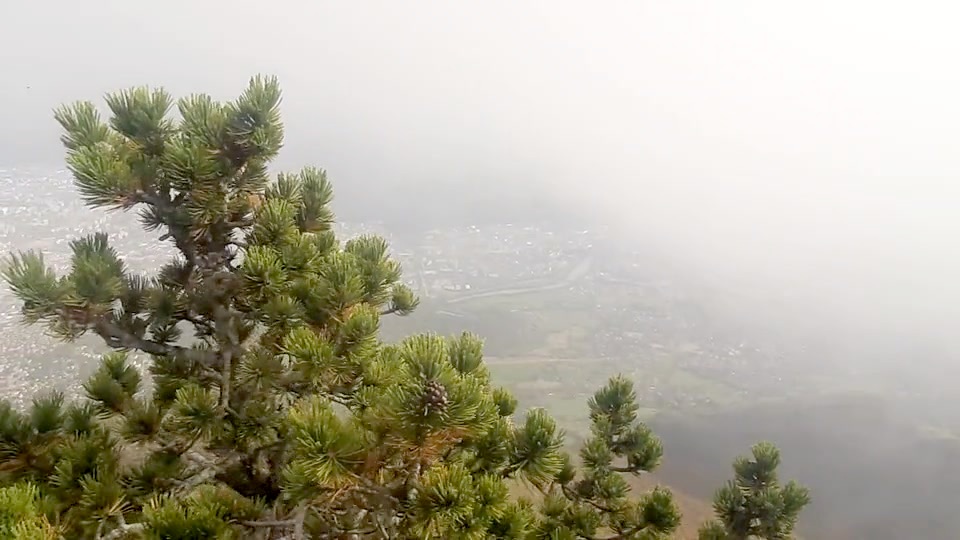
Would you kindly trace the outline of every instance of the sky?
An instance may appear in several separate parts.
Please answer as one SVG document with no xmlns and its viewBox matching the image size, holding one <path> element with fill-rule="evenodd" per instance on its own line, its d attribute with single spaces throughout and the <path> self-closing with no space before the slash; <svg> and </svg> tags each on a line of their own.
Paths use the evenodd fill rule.
<svg viewBox="0 0 960 540">
<path fill-rule="evenodd" d="M 606 1 L 276 1 L 175 0 L 163 2 L 35 0 L 0 4 L 0 163 L 58 163 L 62 155 L 50 109 L 72 99 L 98 100 L 104 92 L 139 84 L 162 85 L 177 94 L 207 92 L 225 99 L 237 94 L 253 73 L 277 74 L 283 86 L 287 142 L 280 165 L 292 169 L 308 163 L 328 168 L 341 200 L 359 201 L 373 191 L 389 202 L 396 194 L 445 193 L 443 198 L 424 196 L 422 204 L 452 206 L 523 196 L 533 204 L 552 204 L 611 226 L 626 241 L 653 242 L 704 275 L 759 301 L 786 297 L 803 317 L 824 326 L 855 325 L 869 337 L 955 343 L 953 328 L 960 312 L 959 188 L 960 168 L 960 71 L 956 67 L 960 36 L 954 29 L 960 7 L 947 2 Z"/>
</svg>

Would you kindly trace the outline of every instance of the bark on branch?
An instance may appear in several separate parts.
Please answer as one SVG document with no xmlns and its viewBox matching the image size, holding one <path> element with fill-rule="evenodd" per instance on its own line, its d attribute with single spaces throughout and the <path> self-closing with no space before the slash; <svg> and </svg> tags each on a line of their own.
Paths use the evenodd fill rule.
<svg viewBox="0 0 960 540">
<path fill-rule="evenodd" d="M 98 540 L 119 540 L 130 534 L 145 531 L 145 525 L 141 523 L 132 523 L 134 524 L 121 523 L 118 527 L 107 534 L 98 538 Z"/>
<path fill-rule="evenodd" d="M 186 359 L 206 367 L 210 367 L 216 363 L 217 356 L 215 352 L 161 343 L 139 337 L 111 321 L 102 317 L 93 324 L 93 330 L 106 341 L 110 347 L 118 349 L 131 349 L 157 356 L 167 356 Z"/>
</svg>

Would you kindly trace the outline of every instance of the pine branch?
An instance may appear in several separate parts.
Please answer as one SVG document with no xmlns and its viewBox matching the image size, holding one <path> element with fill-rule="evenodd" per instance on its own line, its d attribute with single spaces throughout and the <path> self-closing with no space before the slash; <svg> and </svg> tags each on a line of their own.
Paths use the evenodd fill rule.
<svg viewBox="0 0 960 540">
<path fill-rule="evenodd" d="M 223 412 L 225 412 L 229 405 L 230 400 L 231 384 L 233 358 L 231 349 L 228 349 L 223 352 L 223 364 L 221 370 L 220 403 L 220 407 Z"/>
<path fill-rule="evenodd" d="M 186 359 L 204 366 L 209 367 L 215 364 L 217 357 L 216 352 L 160 343 L 139 337 L 105 318 L 101 317 L 93 325 L 93 330 L 104 339 L 109 346 L 118 349 L 131 349 L 157 356 L 166 356 Z"/>
<path fill-rule="evenodd" d="M 177 317 L 190 323 L 199 329 L 212 333 L 213 331 L 213 324 L 209 321 L 203 319 L 199 316 L 190 313 L 182 314 Z"/>
<path fill-rule="evenodd" d="M 560 485 L 562 491 L 567 498 L 573 501 L 580 501 L 585 502 L 599 511 L 612 514 L 617 512 L 615 510 L 599 503 L 591 499 L 579 497 L 568 485 Z"/>
<path fill-rule="evenodd" d="M 295 518 L 291 519 L 283 520 L 272 520 L 250 521 L 240 521 L 241 525 L 253 528 L 293 528 L 299 521 Z"/>
<path fill-rule="evenodd" d="M 377 532 L 379 532 L 383 535 L 382 538 L 387 539 L 392 538 L 382 525 L 379 524 L 374 528 L 363 530 L 349 530 L 337 529 L 332 533 L 325 533 L 318 536 L 319 539 L 328 540 L 332 540 L 343 537 L 345 535 L 351 538 L 362 538 Z"/>
<path fill-rule="evenodd" d="M 646 526 L 637 526 L 616 535 L 605 537 L 597 537 L 583 535 L 579 536 L 585 540 L 626 540 L 632 537 L 638 533 L 643 532 L 646 528 Z"/>
<path fill-rule="evenodd" d="M 306 504 L 301 504 L 295 511 L 294 517 L 283 520 L 269 520 L 241 521 L 240 524 L 247 527 L 256 528 L 269 528 L 294 529 L 291 538 L 295 540 L 305 540 L 304 529 L 304 524 L 307 514 L 308 508 Z"/>
<path fill-rule="evenodd" d="M 98 540 L 118 540 L 132 533 L 140 533 L 145 531 L 146 527 L 144 523 L 138 523 L 128 524 L 122 521 L 119 526 L 106 535 L 97 537 Z"/>
<path fill-rule="evenodd" d="M 205 467 L 191 476 L 189 480 L 177 482 L 176 485 L 180 494 L 185 496 L 197 487 L 215 478 L 218 473 L 220 472 L 218 468 L 210 467 Z"/>
<path fill-rule="evenodd" d="M 185 445 L 181 445 L 181 441 L 175 440 L 163 446 L 161 450 L 165 451 L 172 452 L 181 457 L 187 457 L 188 453 L 200 439 L 202 433 L 196 433 L 189 439 Z"/>
<path fill-rule="evenodd" d="M 193 240 L 183 231 L 171 226 L 170 221 L 175 212 L 177 207 L 182 201 L 178 200 L 184 195 L 179 195 L 176 199 L 172 199 L 167 195 L 162 195 L 152 191 L 139 190 L 131 196 L 137 203 L 148 204 L 155 207 L 159 216 L 167 223 L 168 232 L 162 235 L 159 240 L 164 241 L 172 237 L 178 249 L 184 256 L 189 264 L 193 267 L 198 266 L 197 255 Z"/>
</svg>

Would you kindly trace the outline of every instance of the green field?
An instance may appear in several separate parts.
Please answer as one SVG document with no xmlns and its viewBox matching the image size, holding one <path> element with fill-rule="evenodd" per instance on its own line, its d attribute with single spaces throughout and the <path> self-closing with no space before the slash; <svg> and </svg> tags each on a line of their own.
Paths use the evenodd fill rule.
<svg viewBox="0 0 960 540">
<path fill-rule="evenodd" d="M 682 360 L 698 353 L 700 349 L 695 336 L 685 335 L 682 330 L 662 332 L 652 340 L 635 340 L 628 345 L 620 344 L 621 335 L 642 334 L 630 318 L 632 312 L 655 313 L 669 309 L 662 298 L 644 296 L 637 288 L 605 285 L 566 288 L 472 299 L 450 305 L 437 298 L 425 299 L 416 313 L 410 317 L 390 320 L 383 329 L 387 339 L 396 339 L 413 332 L 430 331 L 447 335 L 468 331 L 478 334 L 485 340 L 485 352 L 495 382 L 514 391 L 523 407 L 545 407 L 572 433 L 586 428 L 588 397 L 612 376 L 622 373 L 634 380 L 646 415 L 651 416 L 659 409 L 676 409 L 696 399 L 702 406 L 726 406 L 738 403 L 737 389 L 684 368 Z"/>
</svg>

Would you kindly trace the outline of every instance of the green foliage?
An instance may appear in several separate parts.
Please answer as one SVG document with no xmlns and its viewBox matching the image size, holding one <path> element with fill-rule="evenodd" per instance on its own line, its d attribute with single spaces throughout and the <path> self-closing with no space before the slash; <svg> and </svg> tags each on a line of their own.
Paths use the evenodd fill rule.
<svg viewBox="0 0 960 540">
<path fill-rule="evenodd" d="M 39 489 L 33 484 L 21 483 L 0 488 L 0 538 L 15 540 L 52 540 L 58 538 L 57 532 L 48 522 L 42 512 Z"/>
<path fill-rule="evenodd" d="M 811 502 L 808 490 L 793 481 L 780 486 L 776 470 L 780 463 L 780 452 L 775 446 L 766 441 L 753 445 L 751 458 L 740 456 L 734 463 L 735 478 L 719 489 L 714 498 L 714 509 L 718 519 L 703 525 L 699 536 L 701 540 L 745 540 L 750 538 L 777 539 L 791 538 L 801 510 Z"/>
<path fill-rule="evenodd" d="M 581 450 L 579 467 L 565 451 L 564 433 L 545 410 L 533 410 L 515 422 L 516 398 L 492 383 L 477 336 L 415 335 L 394 344 L 380 340 L 381 317 L 413 313 L 419 303 L 382 237 L 364 235 L 343 242 L 333 233 L 332 188 L 324 171 L 312 168 L 270 179 L 266 169 L 283 144 L 279 86 L 273 78 L 255 78 L 236 100 L 221 104 L 201 94 L 175 101 L 166 91 L 138 88 L 108 96 L 109 119 L 104 121 L 91 103 L 57 109 L 69 166 L 81 196 L 90 207 L 138 211 L 142 225 L 176 247 L 178 255 L 153 276 L 133 275 L 102 233 L 71 242 L 71 271 L 59 277 L 37 252 L 11 254 L 1 272 L 22 305 L 25 321 L 45 324 L 53 334 L 69 341 L 92 332 L 113 350 L 84 384 L 85 399 L 69 404 L 59 395 L 39 396 L 25 413 L 0 403 L 0 481 L 6 527 L 27 527 L 15 538 L 48 538 L 47 516 L 63 538 L 263 538 L 667 538 L 678 525 L 679 513 L 667 489 L 633 496 L 625 476 L 652 471 L 663 455 L 660 441 L 637 418 L 638 405 L 631 381 L 616 376 L 589 401 L 593 434 Z M 150 356 L 148 380 L 129 361 L 130 352 Z M 537 502 L 512 497 L 510 491 L 525 483 Z"/>
</svg>

